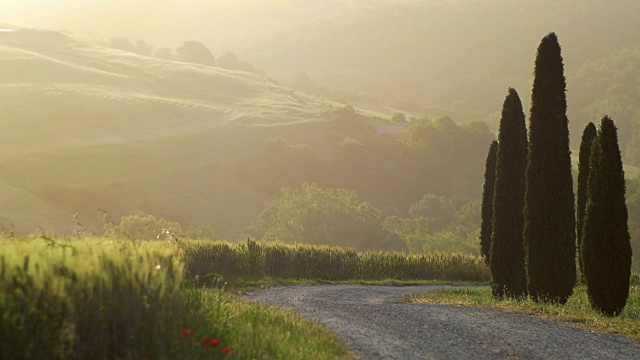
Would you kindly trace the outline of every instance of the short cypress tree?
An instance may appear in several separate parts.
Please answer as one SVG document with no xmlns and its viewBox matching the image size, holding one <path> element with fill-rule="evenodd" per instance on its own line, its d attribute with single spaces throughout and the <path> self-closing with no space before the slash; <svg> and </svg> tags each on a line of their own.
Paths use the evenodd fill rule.
<svg viewBox="0 0 640 360">
<path fill-rule="evenodd" d="M 525 173 L 527 161 L 527 132 L 524 114 L 521 101 L 516 91 L 510 87 L 503 105 L 499 131 L 495 186 L 493 204 L 493 232 L 491 244 L 491 254 L 492 292 L 494 297 L 524 298 L 527 293 L 527 288 L 524 255 L 523 235 L 524 217 Z"/>
<path fill-rule="evenodd" d="M 587 182 L 590 170 L 590 157 L 592 145 L 597 135 L 597 130 L 595 125 L 591 122 L 584 128 L 579 154 L 577 192 L 576 227 L 577 239 L 577 246 L 579 267 L 582 281 L 584 281 L 583 272 L 584 272 L 581 251 L 582 232 L 584 221 L 584 216 L 587 199 Z"/>
<path fill-rule="evenodd" d="M 493 206 L 493 202 L 495 182 L 495 178 L 496 160 L 498 148 L 498 142 L 494 140 L 491 144 L 486 160 L 483 189 L 483 194 L 481 208 L 481 231 L 480 235 L 481 255 L 484 259 L 487 266 L 490 264 L 490 256 L 492 229 Z"/>
<path fill-rule="evenodd" d="M 572 293 L 576 278 L 575 253 L 576 240 L 575 227 L 575 208 L 569 142 L 568 119 L 566 115 L 566 85 L 560 46 L 557 37 L 553 32 L 543 38 L 538 48 L 535 66 L 530 120 L 524 215 L 525 219 L 524 234 L 528 291 L 533 301 L 546 301 L 565 303 Z"/>
<path fill-rule="evenodd" d="M 588 180 L 588 197 L 585 214 L 583 231 L 582 250 L 584 273 L 588 296 L 593 308 L 612 316 L 621 314 L 629 294 L 632 253 L 627 221 L 628 215 L 625 200 L 625 185 L 624 174 L 617 136 L 617 130 L 613 121 L 607 116 L 601 120 L 599 133 L 592 147 L 590 163 L 591 170 Z"/>
</svg>

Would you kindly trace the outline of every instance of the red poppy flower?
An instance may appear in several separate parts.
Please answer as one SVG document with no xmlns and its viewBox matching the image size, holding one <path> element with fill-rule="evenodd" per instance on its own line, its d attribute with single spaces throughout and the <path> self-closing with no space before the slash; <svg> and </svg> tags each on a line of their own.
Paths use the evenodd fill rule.
<svg viewBox="0 0 640 360">
<path fill-rule="evenodd" d="M 194 335 L 196 331 L 184 329 L 182 330 L 182 334 L 184 338 L 188 338 Z"/>
<path fill-rule="evenodd" d="M 204 337 L 201 342 L 201 344 L 204 348 L 205 347 L 209 344 L 210 340 L 210 338 L 208 337 Z"/>
<path fill-rule="evenodd" d="M 212 340 L 211 340 L 209 344 L 210 344 L 211 347 L 219 347 L 220 345 L 220 341 L 218 339 L 214 339 Z"/>
<path fill-rule="evenodd" d="M 222 352 L 224 355 L 228 355 L 229 353 L 229 356 L 232 352 L 232 350 L 229 346 L 225 346 L 227 347 L 223 348 Z"/>
</svg>

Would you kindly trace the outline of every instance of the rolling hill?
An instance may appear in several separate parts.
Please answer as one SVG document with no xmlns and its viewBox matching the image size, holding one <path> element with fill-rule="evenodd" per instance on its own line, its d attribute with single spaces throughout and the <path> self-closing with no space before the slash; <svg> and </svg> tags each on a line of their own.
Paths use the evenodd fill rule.
<svg viewBox="0 0 640 360">
<path fill-rule="evenodd" d="M 316 120 L 334 104 L 290 90 L 264 77 L 249 73 L 145 57 L 100 46 L 87 40 L 74 38 L 58 32 L 31 30 L 0 31 L 0 108 L 4 110 L 0 133 L 12 135 L 1 140 L 0 151 L 3 155 L 68 147 L 120 142 L 141 139 L 155 139 L 205 131 L 224 125 L 260 125 Z"/>
<path fill-rule="evenodd" d="M 269 198 L 242 185 L 234 165 L 249 154 L 258 152 L 266 138 L 288 134 L 307 143 L 316 141 L 314 127 L 326 120 L 328 111 L 344 105 L 290 90 L 265 77 L 250 73 L 146 57 L 103 47 L 94 42 L 58 32 L 11 28 L 0 31 L 0 224 L 9 229 L 11 223 L 18 231 L 29 232 L 39 227 L 68 233 L 73 226 L 71 216 L 77 211 L 86 229 L 100 230 L 101 225 L 95 214 L 97 209 L 105 209 L 116 219 L 129 213 L 152 214 L 189 224 L 212 224 L 220 236 L 233 237 L 268 204 Z"/>
</svg>

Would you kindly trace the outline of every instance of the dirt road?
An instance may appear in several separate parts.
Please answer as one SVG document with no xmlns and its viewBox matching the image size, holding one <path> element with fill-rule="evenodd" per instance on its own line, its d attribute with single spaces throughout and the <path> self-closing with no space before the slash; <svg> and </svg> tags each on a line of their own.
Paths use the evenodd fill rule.
<svg viewBox="0 0 640 360">
<path fill-rule="evenodd" d="M 431 305 L 415 305 L 399 303 L 396 300 L 412 293 L 430 292 L 443 286 L 394 287 L 349 285 L 322 285 L 318 286 L 296 286 L 253 292 L 246 295 L 251 300 L 266 304 L 293 309 L 308 318 L 332 329 L 347 340 L 354 352 L 362 359 L 501 359 L 506 358 L 529 359 L 640 359 L 640 347 L 622 336 L 595 333 L 559 325 L 554 322 L 535 318 L 530 316 L 487 309 Z"/>
</svg>

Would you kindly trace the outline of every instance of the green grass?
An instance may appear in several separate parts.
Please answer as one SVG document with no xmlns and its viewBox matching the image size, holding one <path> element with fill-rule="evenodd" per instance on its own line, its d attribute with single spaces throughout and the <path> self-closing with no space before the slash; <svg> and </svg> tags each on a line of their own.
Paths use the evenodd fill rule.
<svg viewBox="0 0 640 360">
<path fill-rule="evenodd" d="M 399 280 L 395 279 L 377 280 L 346 280 L 336 281 L 316 279 L 296 279 L 288 278 L 288 279 L 268 277 L 258 277 L 247 276 L 233 278 L 228 281 L 225 289 L 230 292 L 240 294 L 257 290 L 261 290 L 276 287 L 299 285 L 337 285 L 344 284 L 361 285 L 384 286 L 410 286 L 433 285 L 470 286 L 486 285 L 486 282 L 464 281 L 442 280 Z"/>
<path fill-rule="evenodd" d="M 95 239 L 61 242 L 46 238 L 32 240 L 1 240 L 0 273 L 0 359 L 40 358 L 45 359 L 129 359 L 152 358 L 206 359 L 222 357 L 221 348 L 203 348 L 199 342 L 206 336 L 220 340 L 222 346 L 229 346 L 237 358 L 284 359 L 331 359 L 348 357 L 347 346 L 329 331 L 290 312 L 271 309 L 248 302 L 220 289 L 223 285 L 212 279 L 211 288 L 195 288 L 186 276 L 184 265 L 174 244 L 167 242 L 141 242 Z M 194 330 L 195 336 L 183 339 L 181 330 Z"/>
<path fill-rule="evenodd" d="M 179 243 L 188 273 L 200 280 L 210 276 L 219 276 L 223 273 L 226 278 L 267 277 L 285 279 L 306 279 L 332 281 L 414 281 L 425 280 L 487 282 L 491 275 L 480 257 L 460 254 L 431 254 L 411 255 L 387 252 L 366 252 L 360 253 L 353 250 L 335 247 L 304 245 L 292 245 L 277 243 L 262 243 L 249 240 L 245 243 L 235 244 L 219 241 L 185 241 Z"/>
<path fill-rule="evenodd" d="M 574 289 L 574 293 L 565 305 L 538 303 L 528 300 L 510 300 L 498 301 L 492 298 L 490 289 L 445 289 L 430 293 L 412 295 L 404 299 L 405 302 L 419 304 L 433 304 L 489 308 L 522 313 L 556 321 L 571 326 L 601 332 L 620 334 L 628 337 L 635 342 L 640 343 L 640 286 L 632 284 L 627 305 L 621 315 L 613 318 L 602 314 L 592 309 L 588 300 L 585 286 L 579 286 Z"/>
</svg>

